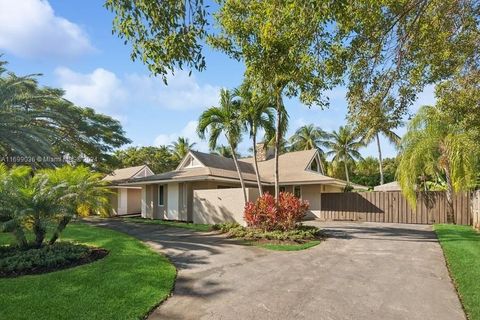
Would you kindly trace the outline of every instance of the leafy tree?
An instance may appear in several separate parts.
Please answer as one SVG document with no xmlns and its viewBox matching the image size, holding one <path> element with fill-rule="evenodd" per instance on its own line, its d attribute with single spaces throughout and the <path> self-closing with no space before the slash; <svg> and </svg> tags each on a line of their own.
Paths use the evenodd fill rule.
<svg viewBox="0 0 480 320">
<path fill-rule="evenodd" d="M 156 174 L 174 170 L 179 165 L 179 160 L 173 157 L 172 153 L 167 146 L 163 146 L 155 147 L 149 146 L 147 147 L 130 147 L 124 150 L 118 150 L 114 153 L 115 165 L 110 170 L 117 168 L 129 167 L 133 166 L 146 165 Z"/>
<path fill-rule="evenodd" d="M 378 158 L 371 157 L 367 157 L 358 161 L 353 168 L 351 180 L 354 183 L 370 187 L 372 188 L 380 184 L 381 178 L 378 170 L 379 164 Z M 395 159 L 391 158 L 383 159 L 384 173 L 384 183 L 388 183 L 394 181 L 395 179 L 396 168 Z"/>
<path fill-rule="evenodd" d="M 188 153 L 195 145 L 197 143 L 190 143 L 189 139 L 185 137 L 179 137 L 178 136 L 177 141 L 172 142 L 171 146 L 170 144 L 170 149 L 172 153 L 175 160 L 180 162 Z"/>
<path fill-rule="evenodd" d="M 242 174 L 238 162 L 236 151 L 241 137 L 243 126 L 240 113 L 239 102 L 233 99 L 231 92 L 223 88 L 220 93 L 220 107 L 211 107 L 204 111 L 200 116 L 197 131 L 199 135 L 204 140 L 208 131 L 209 139 L 208 137 L 210 150 L 215 150 L 219 136 L 223 133 L 232 152 L 233 159 L 239 178 L 244 197 L 245 204 L 247 202 L 247 198 L 245 186 Z"/>
<path fill-rule="evenodd" d="M 233 91 L 234 96 L 239 99 L 240 107 L 240 116 L 247 132 L 252 140 L 254 167 L 260 196 L 264 195 L 258 167 L 257 154 L 257 134 L 259 129 L 263 129 L 267 132 L 274 132 L 274 109 L 267 96 L 262 96 L 253 91 L 251 87 L 248 83 L 244 83 L 238 88 Z"/>
<path fill-rule="evenodd" d="M 250 0 L 245 1 L 225 0 L 215 16 L 220 28 L 219 34 L 209 38 L 211 44 L 236 59 L 242 60 L 246 66 L 245 76 L 253 85 L 270 94 L 274 100 L 276 112 L 275 167 L 275 194 L 277 199 L 279 194 L 278 167 L 278 158 L 280 149 L 282 116 L 285 111 L 283 96 L 299 96 L 301 101 L 309 105 L 316 104 L 322 107 L 328 105 L 323 93 L 341 81 L 340 77 L 344 69 L 344 64 L 338 59 L 333 59 L 331 52 L 331 20 L 329 4 L 325 2 L 262 1 Z M 336 48 L 341 52 L 341 47 Z"/>
<path fill-rule="evenodd" d="M 380 176 L 380 184 L 384 184 L 383 161 L 380 140 L 380 135 L 386 137 L 388 141 L 398 147 L 400 142 L 400 138 L 393 130 L 401 125 L 401 121 L 397 120 L 392 116 L 390 111 L 384 105 L 378 105 L 374 108 L 369 108 L 367 112 L 357 115 L 357 130 L 359 130 L 363 136 L 365 144 L 368 144 L 374 140 L 376 140 L 378 155 L 378 161 Z"/>
<path fill-rule="evenodd" d="M 141 60 L 154 75 L 161 75 L 166 83 L 167 74 L 174 71 L 177 66 L 181 69 L 184 65 L 192 69 L 203 70 L 205 66 L 205 61 L 202 51 L 202 39 L 206 36 L 207 18 L 207 9 L 202 0 L 170 1 L 146 0 L 105 0 L 105 7 L 114 13 L 113 30 L 126 43 L 131 44 L 132 48 L 131 56 L 132 60 Z"/>
<path fill-rule="evenodd" d="M 329 151 L 325 154 L 328 156 L 333 156 L 332 161 L 336 162 L 340 162 L 344 164 L 345 175 L 346 177 L 347 183 L 350 183 L 350 179 L 349 175 L 348 164 L 351 162 L 355 163 L 355 160 L 361 160 L 362 157 L 358 150 L 365 145 L 361 138 L 360 138 L 350 126 L 341 126 L 338 131 L 332 131 L 327 138 L 325 145 Z"/>
<path fill-rule="evenodd" d="M 447 221 L 455 224 L 455 219 L 453 203 L 453 192 L 469 189 L 475 185 L 477 177 L 478 162 L 480 151 L 477 142 L 473 139 L 472 132 L 467 131 L 452 119 L 448 117 L 436 107 L 430 106 L 423 106 L 408 125 L 408 131 L 401 141 L 400 161 L 397 173 L 398 179 L 404 193 L 409 201 L 415 204 L 416 198 L 415 188 L 425 175 L 433 177 L 440 176 L 445 177 L 447 201 Z"/>
<path fill-rule="evenodd" d="M 81 158 L 86 157 L 91 159 L 90 164 L 100 166 L 111 159 L 110 153 L 117 148 L 129 142 L 119 122 L 107 116 L 96 113 L 93 109 L 77 107 L 62 97 L 64 92 L 60 89 L 44 88 L 40 87 L 34 75 L 19 77 L 12 73 L 5 74 L 4 62 L 0 62 L 0 156 L 12 157 L 17 156 L 31 157 L 35 159 L 39 157 L 48 157 L 69 156 L 72 163 L 82 162 Z M 36 165 L 45 166 L 59 164 L 43 160 Z"/>
<path fill-rule="evenodd" d="M 437 99 L 436 105 L 440 112 L 444 113 L 446 117 L 451 119 L 465 130 L 471 132 L 476 140 L 480 140 L 480 70 L 466 75 L 458 75 L 437 85 L 435 91 L 435 95 Z"/>
<path fill-rule="evenodd" d="M 475 0 L 457 1 L 427 0 L 379 1 L 362 0 L 358 1 L 339 1 L 335 3 L 336 11 L 333 18 L 336 30 L 336 39 L 340 45 L 346 48 L 347 58 L 342 50 L 340 59 L 348 58 L 348 96 L 349 106 L 351 114 L 370 113 L 368 109 L 379 104 L 384 104 L 394 111 L 395 118 L 399 120 L 426 85 L 450 78 L 457 74 L 465 75 L 478 72 L 480 51 L 478 44 L 480 40 L 480 3 Z"/>
<path fill-rule="evenodd" d="M 43 245 L 49 225 L 53 225 L 55 229 L 49 244 L 54 244 L 73 216 L 78 215 L 86 215 L 92 212 L 107 212 L 109 191 L 102 179 L 102 174 L 92 173 L 88 168 L 80 166 L 75 168 L 67 166 L 62 168 L 40 170 L 34 174 L 29 167 L 15 167 L 9 170 L 4 164 L 0 164 L 0 213 L 4 221 L 0 228 L 4 232 L 13 232 L 19 246 L 24 247 L 29 245 L 26 235 L 27 231 L 33 231 L 34 239 L 31 245 L 38 248 Z"/>
</svg>

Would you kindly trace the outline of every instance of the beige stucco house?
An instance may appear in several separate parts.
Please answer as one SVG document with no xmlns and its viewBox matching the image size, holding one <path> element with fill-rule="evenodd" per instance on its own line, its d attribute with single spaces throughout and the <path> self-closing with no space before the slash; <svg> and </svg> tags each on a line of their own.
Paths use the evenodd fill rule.
<svg viewBox="0 0 480 320">
<path fill-rule="evenodd" d="M 129 188 L 136 187 L 141 188 L 141 215 L 145 218 L 190 221 L 197 223 L 215 223 L 229 221 L 236 221 L 243 224 L 243 212 L 244 202 L 238 176 L 232 159 L 210 154 L 194 151 L 190 151 L 174 171 L 132 179 L 121 185 Z M 321 209 L 321 194 L 329 192 L 342 192 L 347 182 L 326 176 L 321 171 L 320 157 L 317 150 L 308 150 L 283 154 L 279 158 L 279 178 L 281 191 L 293 192 L 298 197 L 310 202 L 310 215 L 315 216 Z M 274 161 L 273 152 L 265 152 L 263 148 L 258 147 L 259 172 L 264 191 L 274 193 Z M 259 194 L 255 174 L 253 158 L 239 159 L 239 165 L 247 188 L 248 200 L 255 201 Z M 365 188 L 362 186 L 354 186 L 358 188 Z"/>
<path fill-rule="evenodd" d="M 110 196 L 111 215 L 116 216 L 141 213 L 141 205 L 142 187 L 125 185 L 126 182 L 133 179 L 146 177 L 154 174 L 148 166 L 144 165 L 139 166 L 117 169 L 102 179 L 109 182 L 109 187 L 113 193 Z"/>
</svg>

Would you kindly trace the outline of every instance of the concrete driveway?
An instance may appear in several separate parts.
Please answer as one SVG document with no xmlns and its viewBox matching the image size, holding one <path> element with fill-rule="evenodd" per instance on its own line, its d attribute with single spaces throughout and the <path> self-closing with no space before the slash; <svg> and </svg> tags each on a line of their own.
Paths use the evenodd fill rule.
<svg viewBox="0 0 480 320">
<path fill-rule="evenodd" d="M 219 235 L 193 232 L 188 230 L 161 226 L 127 223 L 111 220 L 97 223 L 127 233 L 144 241 L 160 252 L 166 253 L 178 269 L 178 276 L 173 295 L 151 314 L 149 319 L 360 319 L 407 319 L 464 320 L 465 316 L 446 269 L 442 251 L 430 226 L 369 223 L 331 223 L 309 222 L 326 230 L 330 237 L 325 242 L 311 249 L 295 252 L 278 252 L 240 245 Z"/>
</svg>

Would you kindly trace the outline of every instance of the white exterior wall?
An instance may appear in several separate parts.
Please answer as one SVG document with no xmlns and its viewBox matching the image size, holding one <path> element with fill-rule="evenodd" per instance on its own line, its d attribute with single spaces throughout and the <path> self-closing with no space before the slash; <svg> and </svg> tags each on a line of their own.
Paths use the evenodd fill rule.
<svg viewBox="0 0 480 320">
<path fill-rule="evenodd" d="M 233 188 L 229 189 L 218 189 L 196 190 L 194 191 L 193 200 L 193 222 L 196 223 L 211 224 L 229 222 L 236 222 L 242 225 L 246 225 L 243 218 L 244 206 L 244 198 L 241 188 Z M 255 201 L 259 195 L 258 189 L 252 188 L 247 188 L 247 197 L 248 201 Z"/>
<path fill-rule="evenodd" d="M 178 220 L 179 218 L 179 184 L 177 183 L 170 183 L 168 184 L 167 201 L 168 204 L 167 209 L 166 216 L 165 218 L 169 220 Z"/>
</svg>

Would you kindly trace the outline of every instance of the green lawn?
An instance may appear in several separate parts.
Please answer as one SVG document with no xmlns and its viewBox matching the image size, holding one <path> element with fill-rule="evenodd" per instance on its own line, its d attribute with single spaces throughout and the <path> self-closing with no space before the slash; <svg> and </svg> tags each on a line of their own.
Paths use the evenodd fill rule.
<svg viewBox="0 0 480 320">
<path fill-rule="evenodd" d="M 468 226 L 446 225 L 435 225 L 436 232 L 444 252 L 451 275 L 455 283 L 469 320 L 480 320 L 480 233 Z"/>
<path fill-rule="evenodd" d="M 206 224 L 199 224 L 176 221 L 160 220 L 156 219 L 152 220 L 153 219 L 135 218 L 123 218 L 125 221 L 130 222 L 149 224 L 159 225 L 182 228 L 198 231 L 203 232 L 207 232 L 212 231 L 212 225 Z"/>
<path fill-rule="evenodd" d="M 0 319 L 90 319 L 141 319 L 154 307 L 167 298 L 173 287 L 176 275 L 175 267 L 165 257 L 155 253 L 138 240 L 124 234 L 106 229 L 79 224 L 70 224 L 62 235 L 62 240 L 73 240 L 77 242 L 105 248 L 110 251 L 109 256 L 93 263 L 47 274 L 0 279 Z M 9 244 L 12 240 L 9 234 L 0 234 L 0 244 Z"/>
<path fill-rule="evenodd" d="M 246 242 L 246 244 L 255 246 L 271 250 L 280 251 L 296 251 L 308 249 L 317 245 L 322 241 L 318 240 L 312 240 L 307 242 L 299 244 L 282 244 L 268 243 L 250 242 Z"/>
</svg>

